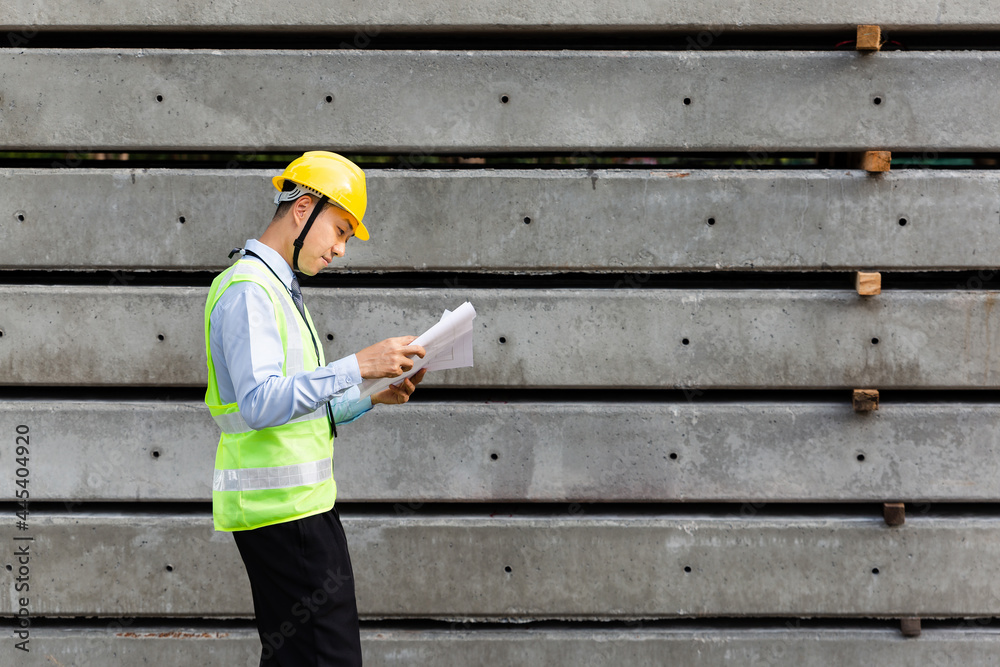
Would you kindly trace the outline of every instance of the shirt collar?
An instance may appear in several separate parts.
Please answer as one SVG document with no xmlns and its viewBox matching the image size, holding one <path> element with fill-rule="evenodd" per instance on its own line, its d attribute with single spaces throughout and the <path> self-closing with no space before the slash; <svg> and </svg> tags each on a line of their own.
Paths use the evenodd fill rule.
<svg viewBox="0 0 1000 667">
<path fill-rule="evenodd" d="M 287 289 L 291 289 L 292 279 L 294 275 L 291 268 L 281 255 L 276 251 L 268 246 L 254 239 L 248 239 L 244 247 L 260 256 L 263 260 L 281 279 Z"/>
</svg>

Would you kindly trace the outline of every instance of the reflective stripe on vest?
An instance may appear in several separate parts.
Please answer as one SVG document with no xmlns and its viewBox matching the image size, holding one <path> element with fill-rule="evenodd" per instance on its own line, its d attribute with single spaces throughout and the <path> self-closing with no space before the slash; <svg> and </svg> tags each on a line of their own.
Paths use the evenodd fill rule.
<svg viewBox="0 0 1000 667">
<path fill-rule="evenodd" d="M 213 418 L 220 427 L 223 433 L 235 434 L 247 433 L 256 430 L 249 426 L 240 412 L 233 412 L 213 415 Z M 297 418 L 290 420 L 285 423 L 295 423 L 307 421 L 315 419 L 327 419 L 327 415 L 325 406 Z"/>
<path fill-rule="evenodd" d="M 328 480 L 332 477 L 332 459 L 323 459 L 311 462 L 275 467 L 214 470 L 213 491 L 245 491 L 287 488 L 316 483 Z"/>
</svg>

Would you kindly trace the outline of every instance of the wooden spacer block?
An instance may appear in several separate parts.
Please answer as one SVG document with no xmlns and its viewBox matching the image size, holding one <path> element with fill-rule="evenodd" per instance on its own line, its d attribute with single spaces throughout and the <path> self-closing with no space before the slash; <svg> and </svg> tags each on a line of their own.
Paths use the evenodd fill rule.
<svg viewBox="0 0 1000 667">
<path fill-rule="evenodd" d="M 855 389 L 853 392 L 853 409 L 857 412 L 868 412 L 878 410 L 878 402 L 879 394 L 878 390 L 870 389 Z"/>
<path fill-rule="evenodd" d="M 863 153 L 862 162 L 862 168 L 869 173 L 877 173 L 890 171 L 891 157 L 891 151 L 867 151 Z"/>
<path fill-rule="evenodd" d="M 880 294 L 881 290 L 881 276 L 879 272 L 857 272 L 855 283 L 856 289 L 859 295 L 867 296 Z"/>
<path fill-rule="evenodd" d="M 905 524 L 905 507 L 904 503 L 883 503 L 883 514 L 885 523 L 890 526 L 897 526 Z"/>
<path fill-rule="evenodd" d="M 921 635 L 921 619 L 918 617 L 909 617 L 900 619 L 900 628 L 903 635 L 907 637 L 917 637 Z"/>
<path fill-rule="evenodd" d="M 857 25 L 857 31 L 856 50 L 870 52 L 879 51 L 882 42 L 881 37 L 881 30 L 879 25 Z"/>
</svg>

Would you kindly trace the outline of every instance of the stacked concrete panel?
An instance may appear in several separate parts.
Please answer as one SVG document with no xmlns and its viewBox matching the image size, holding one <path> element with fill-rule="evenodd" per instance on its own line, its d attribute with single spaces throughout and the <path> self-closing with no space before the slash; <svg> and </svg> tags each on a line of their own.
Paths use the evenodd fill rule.
<svg viewBox="0 0 1000 667">
<path fill-rule="evenodd" d="M 897 271 L 977 270 L 985 265 L 981 257 L 1000 254 L 998 190 L 1000 175 L 993 171 L 912 170 L 895 172 L 889 179 L 872 179 L 860 170 L 688 169 L 565 169 L 484 170 L 369 169 L 370 214 L 382 233 L 353 248 L 343 262 L 343 271 L 450 271 L 477 272 L 552 271 L 632 273 L 724 270 L 841 271 L 873 267 Z M 0 225 L 6 242 L 0 249 L 0 267 L 7 269 L 50 269 L 83 271 L 222 270 L 229 262 L 223 249 L 257 234 L 273 208 L 265 196 L 273 173 L 234 159 L 231 169 L 165 169 L 21 168 L 0 170 L 7 186 L 0 194 Z M 643 287 L 648 279 L 640 274 L 617 286 Z M 82 234 L 51 234 L 52 229 L 78 228 Z M 44 247 L 44 252 L 24 253 L 24 247 Z M 952 229 L 955 219 L 962 219 L 961 234 Z M 407 237 L 407 244 L 392 243 L 391 239 Z"/>
<path fill-rule="evenodd" d="M 162 6 L 117 0 L 99 6 L 0 0 L 8 48 L 0 49 L 0 149 L 24 154 L 0 163 L 0 491 L 3 532 L 0 665 L 256 665 L 259 652 L 248 585 L 231 535 L 211 531 L 210 484 L 217 430 L 195 397 L 206 379 L 202 322 L 206 275 L 224 268 L 229 249 L 258 234 L 272 210 L 260 155 L 321 147 L 371 157 L 390 156 L 407 169 L 369 169 L 372 237 L 335 270 L 352 287 L 306 286 L 304 293 L 331 359 L 381 338 L 421 330 L 466 299 L 476 305 L 476 367 L 428 376 L 425 401 L 373 413 L 339 431 L 335 471 L 356 573 L 366 663 L 375 665 L 838 664 L 996 664 L 1000 589 L 995 576 L 1000 402 L 1000 327 L 992 287 L 1000 242 L 1000 176 L 992 169 L 934 168 L 870 174 L 859 168 L 784 169 L 771 161 L 779 153 L 907 151 L 933 158 L 1000 151 L 1000 59 L 995 51 L 887 51 L 870 54 L 832 48 L 865 22 L 893 31 L 987 36 L 1000 29 L 1000 15 L 980 2 L 814 3 L 508 1 L 488 4 L 426 0 L 388 7 L 354 2 Z M 846 278 L 842 286 L 797 288 L 754 279 L 775 270 L 792 282 L 838 272 L 931 273 L 919 287 L 861 297 Z M 429 159 L 439 155 L 531 157 L 570 153 L 577 162 L 554 169 L 448 168 Z M 681 168 L 651 160 L 622 169 L 603 157 L 684 154 L 739 154 L 741 168 Z M 723 35 L 825 34 L 815 50 L 727 50 Z M 585 36 L 687 36 L 683 50 L 588 50 Z M 21 567 L 14 549 L 30 541 L 30 653 L 17 650 Z M 78 153 L 170 153 L 157 168 L 80 166 Z M 330 36 L 333 49 L 268 49 L 267 35 Z M 181 35 L 198 48 L 118 46 L 119 41 Z M 889 391 L 877 410 L 852 410 L 850 389 Z M 448 49 L 449 40 L 483 35 L 501 47 L 491 50 Z M 226 165 L 192 166 L 192 154 L 223 153 Z M 211 42 L 252 34 L 257 42 L 216 50 Z M 905 503 L 905 523 L 882 513 L 889 501 Z M 576 37 L 579 49 L 546 48 L 546 40 Z M 396 39 L 418 39 L 434 48 L 390 48 Z M 60 35 L 92 49 L 53 47 Z M 26 488 L 31 512 L 16 516 Z M 568 273 L 581 285 L 551 286 Z"/>
<path fill-rule="evenodd" d="M 212 29 L 238 31 L 269 29 L 303 32 L 322 31 L 340 33 L 355 31 L 364 36 L 377 36 L 381 30 L 438 34 L 499 31 L 545 30 L 646 31 L 715 29 L 736 32 L 766 29 L 797 31 L 830 28 L 853 30 L 856 25 L 878 23 L 890 29 L 947 30 L 990 30 L 1000 28 L 1000 19 L 988 4 L 972 0 L 960 0 L 943 4 L 934 0 L 903 0 L 889 4 L 844 0 L 836 5 L 775 0 L 754 4 L 715 0 L 698 3 L 670 0 L 657 3 L 639 3 L 622 0 L 593 3 L 573 0 L 499 0 L 486 7 L 478 3 L 441 0 L 416 0 L 392 4 L 355 3 L 350 0 L 291 0 L 280 6 L 261 0 L 246 0 L 236 12 L 232 6 L 186 2 L 165 6 L 152 0 L 115 0 L 100 7 L 89 4 L 54 6 L 28 0 L 3 0 L 3 29 L 33 31 L 40 27 L 74 31 L 115 30 Z M 364 49 L 368 44 L 353 44 Z"/>
<path fill-rule="evenodd" d="M 538 151 L 739 151 L 964 150 L 999 150 L 995 111 L 1000 102 L 1000 52 L 887 52 L 871 57 L 843 51 L 413 51 L 340 50 L 306 51 L 123 49 L 70 49 L 0 50 L 0 57 L 17 60 L 5 73 L 5 145 L 11 148 L 206 150 L 270 151 L 311 149 L 319 137 L 345 151 L 403 154 L 418 164 L 425 155 L 443 152 L 504 153 Z M 968 80 L 976 81 L 975 94 L 969 94 Z"/>
</svg>

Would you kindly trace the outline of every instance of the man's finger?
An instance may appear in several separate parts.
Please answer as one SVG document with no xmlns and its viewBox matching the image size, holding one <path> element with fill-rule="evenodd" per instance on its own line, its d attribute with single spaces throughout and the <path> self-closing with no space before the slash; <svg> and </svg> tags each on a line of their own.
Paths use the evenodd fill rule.
<svg viewBox="0 0 1000 667">
<path fill-rule="evenodd" d="M 423 368 L 417 373 L 413 375 L 410 379 L 413 385 L 419 384 L 422 380 L 427 371 L 427 368 Z"/>
<path fill-rule="evenodd" d="M 425 356 L 426 352 L 424 347 L 419 345 L 408 345 L 400 350 L 401 353 L 407 356 L 415 354 L 421 358 Z"/>
<path fill-rule="evenodd" d="M 409 380 L 404 380 L 403 384 L 398 387 L 393 387 L 396 391 L 396 400 L 397 404 L 406 403 L 410 398 L 410 396 L 413 392 L 413 386 Z M 408 387 L 405 385 L 411 385 Z"/>
<path fill-rule="evenodd" d="M 394 385 L 390 385 L 383 393 L 382 400 L 387 403 L 394 404 L 398 404 L 400 396 L 399 388 Z"/>
</svg>

